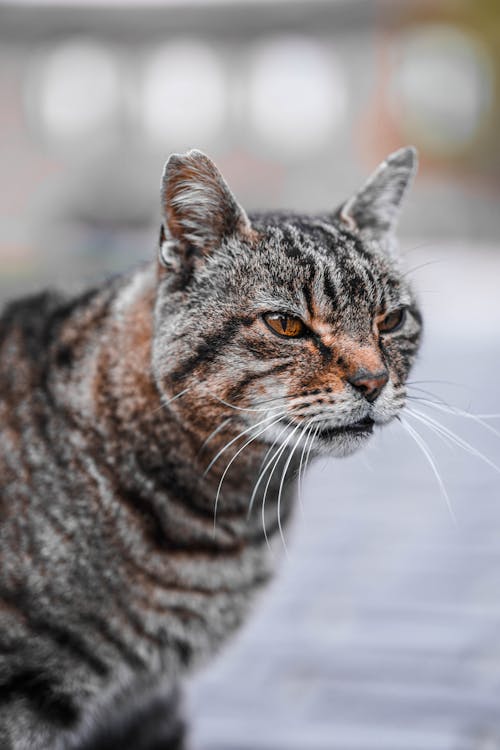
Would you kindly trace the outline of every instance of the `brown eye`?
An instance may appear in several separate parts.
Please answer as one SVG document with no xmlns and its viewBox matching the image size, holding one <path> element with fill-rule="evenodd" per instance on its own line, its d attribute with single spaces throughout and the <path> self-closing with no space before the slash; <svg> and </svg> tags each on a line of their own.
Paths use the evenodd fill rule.
<svg viewBox="0 0 500 750">
<path fill-rule="evenodd" d="M 393 311 L 389 313 L 379 322 L 378 326 L 379 332 L 386 333 L 393 332 L 401 328 L 404 323 L 406 316 L 406 308 L 400 308 L 400 309 Z"/>
<path fill-rule="evenodd" d="M 298 337 L 304 334 L 306 327 L 302 321 L 295 316 L 277 313 L 267 313 L 262 317 L 268 326 L 273 332 L 285 337 Z"/>
</svg>

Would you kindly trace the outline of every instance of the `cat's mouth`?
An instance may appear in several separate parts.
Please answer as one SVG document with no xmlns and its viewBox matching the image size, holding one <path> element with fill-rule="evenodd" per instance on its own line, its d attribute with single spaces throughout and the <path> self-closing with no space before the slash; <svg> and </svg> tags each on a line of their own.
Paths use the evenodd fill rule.
<svg viewBox="0 0 500 750">
<path fill-rule="evenodd" d="M 367 416 L 362 419 L 347 425 L 335 427 L 326 427 L 317 431 L 317 437 L 327 441 L 343 435 L 356 435 L 360 436 L 372 434 L 374 424 L 374 420 Z"/>
</svg>

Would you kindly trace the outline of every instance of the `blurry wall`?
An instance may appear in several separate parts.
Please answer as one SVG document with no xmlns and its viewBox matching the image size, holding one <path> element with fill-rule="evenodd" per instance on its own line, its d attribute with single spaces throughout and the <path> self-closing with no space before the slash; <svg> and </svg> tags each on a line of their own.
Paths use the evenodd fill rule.
<svg viewBox="0 0 500 750">
<path fill-rule="evenodd" d="M 454 238 L 496 246 L 500 233 L 499 189 L 500 167 L 500 16 L 495 2 L 410 2 L 355 0 L 287 0 L 168 2 L 20 2 L 0 5 L 0 300 L 47 283 L 81 286 L 106 273 L 115 272 L 153 254 L 159 213 L 158 185 L 164 161 L 170 152 L 198 146 L 214 158 L 246 209 L 284 207 L 314 211 L 331 208 L 343 199 L 390 150 L 411 142 L 421 150 L 421 171 L 403 220 L 402 233 L 414 239 Z"/>
</svg>

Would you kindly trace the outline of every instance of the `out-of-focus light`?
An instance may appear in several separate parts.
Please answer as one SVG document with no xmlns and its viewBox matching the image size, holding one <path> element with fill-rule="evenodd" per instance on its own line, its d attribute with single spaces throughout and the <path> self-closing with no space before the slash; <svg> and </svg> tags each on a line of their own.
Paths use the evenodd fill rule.
<svg viewBox="0 0 500 750">
<path fill-rule="evenodd" d="M 193 40 L 184 40 L 169 44 L 157 50 L 150 58 L 145 69 L 140 113 L 147 133 L 155 141 L 173 148 L 183 148 L 206 142 L 215 135 L 222 125 L 226 111 L 226 84 L 222 67 L 218 57 L 208 45 Z"/>
<path fill-rule="evenodd" d="M 492 67 L 486 50 L 473 36 L 448 25 L 435 25 L 412 31 L 402 38 L 396 48 L 395 70 L 390 91 L 390 102 L 393 113 L 399 119 L 409 138 L 413 138 L 434 153 L 451 153 L 466 147 L 475 137 L 492 102 Z"/>
<path fill-rule="evenodd" d="M 347 92 L 342 68 L 333 56 L 314 40 L 298 36 L 285 36 L 271 39 L 258 45 L 254 50 L 251 61 L 249 94 L 250 116 L 257 133 L 273 148 L 289 156 L 300 155 L 316 150 L 326 143 L 343 120 L 347 104 Z"/>
<path fill-rule="evenodd" d="M 38 102 L 38 114 L 43 129 L 49 137 L 55 141 L 72 139 L 90 135 L 109 123 L 116 111 L 119 97 L 119 74 L 113 56 L 103 47 L 91 41 L 75 40 L 63 44 L 51 52 L 35 75 L 36 79 L 34 95 Z"/>
</svg>

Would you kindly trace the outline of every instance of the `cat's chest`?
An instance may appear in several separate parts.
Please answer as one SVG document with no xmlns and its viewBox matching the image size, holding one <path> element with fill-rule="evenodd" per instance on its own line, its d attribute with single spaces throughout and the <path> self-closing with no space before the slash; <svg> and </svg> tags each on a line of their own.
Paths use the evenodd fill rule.
<svg viewBox="0 0 500 750">
<path fill-rule="evenodd" d="M 182 669 L 190 667 L 211 654 L 244 620 L 255 596 L 272 575 L 275 557 L 264 543 L 216 553 L 198 552 L 170 554 L 163 561 L 151 559 L 136 563 L 136 574 L 129 579 L 127 597 L 128 616 L 125 628 L 135 630 L 134 645 L 140 658 L 152 669 L 163 668 L 173 657 Z"/>
</svg>

